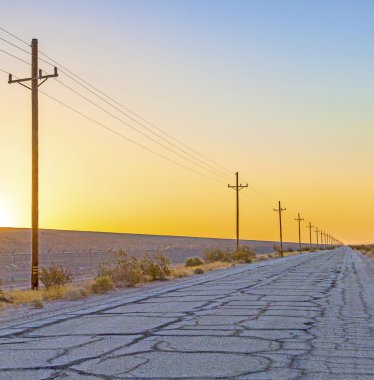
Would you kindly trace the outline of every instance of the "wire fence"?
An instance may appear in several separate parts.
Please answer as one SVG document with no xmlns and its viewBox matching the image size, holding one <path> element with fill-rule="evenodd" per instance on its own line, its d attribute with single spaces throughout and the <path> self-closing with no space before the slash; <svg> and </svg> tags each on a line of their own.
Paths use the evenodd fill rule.
<svg viewBox="0 0 374 380">
<path fill-rule="evenodd" d="M 114 250 L 77 250 L 73 251 L 65 251 L 55 252 L 51 251 L 39 254 L 39 269 L 54 264 L 58 264 L 69 269 L 74 280 L 78 280 L 93 277 L 97 274 L 99 266 L 109 260 L 114 255 Z M 19 285 L 28 284 L 30 279 L 31 257 L 31 253 L 18 253 L 14 251 L 7 253 L 0 253 L 0 278 L 5 286 L 15 287 Z M 126 252 L 130 255 L 139 257 L 145 254 L 152 256 L 162 253 L 169 257 L 170 261 L 175 264 L 184 262 L 186 258 L 196 255 L 201 255 L 202 251 L 201 248 L 181 248 L 177 249 L 155 249 L 127 250 Z"/>
</svg>

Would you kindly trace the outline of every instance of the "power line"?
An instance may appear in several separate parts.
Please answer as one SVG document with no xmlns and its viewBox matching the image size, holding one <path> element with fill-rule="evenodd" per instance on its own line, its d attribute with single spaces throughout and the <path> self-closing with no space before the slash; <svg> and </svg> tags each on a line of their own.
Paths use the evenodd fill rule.
<svg viewBox="0 0 374 380">
<path fill-rule="evenodd" d="M 32 53 L 26 50 L 11 42 L 1 37 L 0 36 L 0 40 L 1 40 L 14 47 L 26 53 L 31 55 Z"/>
<path fill-rule="evenodd" d="M 193 164 L 198 166 L 205 170 L 206 170 L 216 175 L 226 178 L 227 176 L 223 175 L 219 172 L 214 169 L 207 168 L 176 151 L 172 149 L 166 145 L 160 142 L 143 132 L 139 130 L 133 126 L 104 108 L 91 100 L 85 96 L 64 83 L 56 79 L 57 82 L 66 88 L 70 91 L 81 97 L 91 104 L 98 108 L 109 115 L 122 123 L 136 132 L 147 138 L 153 142 L 159 145 L 173 153 L 190 162 Z"/>
<path fill-rule="evenodd" d="M 169 147 L 165 145 L 143 132 L 138 130 L 130 124 L 121 119 L 109 111 L 99 105 L 73 89 L 71 87 L 56 79 L 56 81 L 74 93 L 85 99 L 87 101 L 97 107 L 125 125 L 147 138 L 166 149 L 175 154 L 197 166 L 215 175 L 221 176 L 223 178 L 227 178 L 228 176 L 222 174 L 214 169 L 207 168 L 175 151 Z M 4 50 L 0 49 L 0 51 L 11 56 L 16 59 L 21 61 L 28 65 L 30 63 Z"/>
<path fill-rule="evenodd" d="M 24 63 L 28 65 L 30 65 L 30 63 L 17 56 L 13 55 L 13 54 L 6 51 L 2 49 L 0 49 L 0 52 L 4 53 Z"/>
<path fill-rule="evenodd" d="M 133 117 L 122 111 L 122 110 L 106 100 L 105 98 L 97 94 L 88 87 L 81 84 L 70 76 L 66 75 L 75 82 L 79 84 L 88 91 L 113 108 L 146 130 L 172 146 L 190 157 L 215 171 L 220 173 L 228 178 L 229 177 L 227 173 L 220 169 L 218 169 L 211 165 L 196 157 L 184 149 L 183 149 L 176 144 L 170 141 L 161 135 L 137 120 Z M 57 81 L 62 85 L 68 88 L 76 93 L 80 96 L 84 97 L 86 100 L 88 99 L 76 91 L 73 90 L 61 81 Z M 67 74 L 62 71 L 65 75 Z"/>
<path fill-rule="evenodd" d="M 32 46 L 24 40 L 13 34 L 7 30 L 1 27 L 0 26 L 0 30 L 1 30 L 14 38 L 25 44 L 29 47 Z"/>
<path fill-rule="evenodd" d="M 205 166 L 211 168 L 216 174 L 218 173 L 226 178 L 230 178 L 227 173 L 231 173 L 230 169 L 224 168 L 226 172 L 211 165 L 196 157 L 184 149 L 183 149 L 174 143 L 165 138 L 145 125 L 123 111 L 89 88 L 81 83 L 73 77 L 63 70 L 59 70 L 72 80 L 97 97 L 101 100 L 144 128 L 148 131 L 164 141 Z M 177 141 L 191 150 L 192 149 L 170 135 L 155 126 L 123 105 L 119 105 L 123 108 L 145 122 L 149 124 L 171 138 Z M 87 98 L 59 80 L 58 82 L 62 85 L 79 95 L 105 112 L 110 113 Z M 85 83 L 96 91 L 101 93 L 113 102 L 115 101 L 87 82 L 73 73 L 69 70 L 65 68 L 65 69 L 80 80 Z M 0 40 L 1 40 L 28 54 L 32 54 L 30 52 L 11 42 L 1 37 Z M 52 64 L 44 59 L 40 58 L 38 59 L 52 66 Z M 15 58 L 23 62 L 28 64 L 28 62 L 22 60 L 18 57 L 12 55 Z M 41 52 L 39 52 L 55 63 L 53 59 Z M 1 27 L 0 29 L 13 36 L 15 36 Z M 125 125 L 130 126 L 122 120 L 121 120 Z M 4 53 L 11 55 L 8 51 Z M 215 163 L 215 166 L 222 166 Z M 28 45 L 26 42 L 20 39 L 23 42 Z M 195 152 L 201 156 L 201 153 Z M 164 148 L 169 149 L 165 145 Z M 172 151 L 173 153 L 177 154 L 176 152 Z M 130 127 L 135 130 L 131 125 Z M 144 136 L 149 137 L 144 134 Z M 209 161 L 214 162 L 209 159 Z"/>
<path fill-rule="evenodd" d="M 100 122 L 94 119 L 80 111 L 74 108 L 59 100 L 48 94 L 43 91 L 39 91 L 44 95 L 54 101 L 62 105 L 92 122 L 98 125 L 112 133 L 122 138 L 131 143 L 140 147 L 164 159 L 195 173 L 210 179 L 217 181 L 221 183 L 225 183 L 225 182 L 217 178 L 209 176 L 185 165 L 179 162 L 169 158 L 131 139 L 123 135 L 107 126 Z"/>
</svg>

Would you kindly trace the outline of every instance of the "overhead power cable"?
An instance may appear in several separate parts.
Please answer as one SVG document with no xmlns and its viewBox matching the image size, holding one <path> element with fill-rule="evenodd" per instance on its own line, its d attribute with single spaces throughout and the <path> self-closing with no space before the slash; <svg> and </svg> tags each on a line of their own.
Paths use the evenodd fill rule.
<svg viewBox="0 0 374 380">
<path fill-rule="evenodd" d="M 189 167 L 164 155 L 149 148 L 125 136 L 111 128 L 98 121 L 78 110 L 74 108 L 60 100 L 52 96 L 41 90 L 39 90 L 42 94 L 54 101 L 85 118 L 90 121 L 100 126 L 108 131 L 137 146 L 166 160 L 184 168 L 195 173 L 210 179 L 218 182 L 225 183 L 225 182 L 217 178 L 213 177 Z"/>
<path fill-rule="evenodd" d="M 116 103 L 126 110 L 153 127 L 174 140 L 192 150 L 191 148 L 181 142 L 146 120 L 126 107 L 122 105 L 106 95 L 95 87 L 65 68 L 61 69 L 61 65 L 59 63 L 43 53 L 38 52 L 53 62 L 59 65 L 59 71 L 63 73 L 72 80 L 95 96 L 127 117 L 131 120 L 147 130 L 149 132 L 153 134 L 167 143 L 190 157 L 194 160 L 211 169 L 215 174 L 219 173 L 227 179 L 231 176 L 231 171 L 226 168 L 222 169 L 218 169 L 221 165 L 214 163 L 214 166 L 195 156 L 179 146 L 159 134 L 116 106 L 95 92 L 96 91 L 104 95 L 107 98 Z M 9 44 L 26 53 L 30 54 L 32 53 L 7 40 L 1 37 L 0 38 L 1 40 Z M 89 101 L 88 98 L 69 87 L 61 81 L 58 82 Z M 53 66 L 51 62 L 46 61 L 45 59 L 39 58 L 41 61 Z M 0 28 L 2 30 L 14 37 L 14 35 L 3 28 Z M 25 41 L 18 38 L 17 39 L 28 45 Z M 90 88 L 81 83 L 82 82 L 86 83 Z M 205 157 L 198 152 L 196 151 L 198 155 Z M 212 160 L 206 158 L 204 159 L 213 162 Z M 79 81 L 74 78 L 73 76 L 77 77 Z M 23 62 L 28 64 L 28 62 L 21 60 Z M 68 75 L 69 71 L 72 75 Z M 16 59 L 22 60 L 17 57 Z M 93 105 L 94 102 L 90 101 Z M 168 149 L 165 145 L 164 148 Z M 95 91 L 92 91 L 92 87 Z"/>
</svg>

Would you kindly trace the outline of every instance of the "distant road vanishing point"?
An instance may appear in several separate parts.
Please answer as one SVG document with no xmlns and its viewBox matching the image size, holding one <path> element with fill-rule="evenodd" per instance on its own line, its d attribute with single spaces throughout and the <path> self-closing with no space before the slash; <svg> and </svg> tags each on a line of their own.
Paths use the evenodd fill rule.
<svg viewBox="0 0 374 380">
<path fill-rule="evenodd" d="M 335 250 L 303 254 L 249 265 L 243 265 L 190 278 L 112 293 L 83 301 L 77 301 L 64 308 L 51 307 L 31 316 L 2 321 L 0 327 L 0 379 L 241 379 L 324 379 L 374 379 L 374 262 L 347 247 L 342 247 Z"/>
</svg>

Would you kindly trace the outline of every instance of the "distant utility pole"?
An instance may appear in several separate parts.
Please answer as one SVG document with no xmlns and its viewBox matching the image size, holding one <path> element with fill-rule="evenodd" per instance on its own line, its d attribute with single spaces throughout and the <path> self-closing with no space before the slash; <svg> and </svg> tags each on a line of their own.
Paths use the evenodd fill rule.
<svg viewBox="0 0 374 380">
<path fill-rule="evenodd" d="M 244 188 L 248 187 L 248 184 L 242 185 L 243 184 L 239 184 L 239 174 L 240 173 L 236 172 L 236 185 L 228 185 L 228 188 L 232 188 L 235 189 L 236 193 L 236 250 L 239 251 L 239 191 L 243 189 Z"/>
<path fill-rule="evenodd" d="M 13 79 L 11 74 L 9 74 L 8 84 L 17 83 L 31 90 L 32 104 L 32 260 L 31 283 L 32 289 L 37 289 L 39 284 L 39 277 L 38 273 L 39 244 L 38 238 L 39 226 L 38 213 L 39 215 L 39 200 L 38 196 L 39 176 L 38 170 L 39 166 L 38 150 L 38 87 L 49 78 L 56 77 L 58 76 L 57 69 L 55 66 L 53 75 L 43 75 L 42 70 L 38 70 L 38 39 L 32 39 L 31 46 L 31 77 L 22 79 Z M 23 83 L 28 82 L 31 81 L 31 88 Z M 39 83 L 40 79 L 43 82 Z"/>
<path fill-rule="evenodd" d="M 281 207 L 281 203 L 279 200 L 278 205 L 278 209 L 274 209 L 272 210 L 279 213 L 279 218 L 280 236 L 280 251 L 282 258 L 283 256 L 283 245 L 282 228 L 282 212 L 287 210 L 285 209 L 287 208 L 282 209 Z"/>
<path fill-rule="evenodd" d="M 324 248 L 324 244 L 323 235 L 324 233 L 321 229 L 320 231 L 321 245 L 322 248 Z"/>
<path fill-rule="evenodd" d="M 316 239 L 317 249 L 319 248 L 319 232 L 320 232 L 318 228 L 316 227 L 315 231 L 316 235 Z"/>
<path fill-rule="evenodd" d="M 298 221 L 298 225 L 299 239 L 299 249 L 300 253 L 302 249 L 301 242 L 301 227 L 300 229 L 301 221 L 302 221 L 305 219 L 300 217 L 300 213 L 298 213 L 298 217 L 295 219 L 293 220 Z"/>
<path fill-rule="evenodd" d="M 310 221 L 309 224 L 307 227 L 309 229 L 310 243 L 310 249 L 312 249 L 312 228 L 314 227 L 311 223 Z"/>
</svg>

